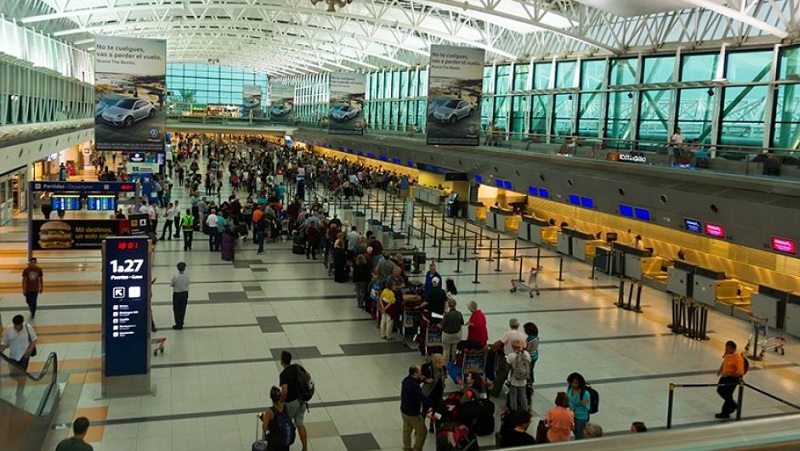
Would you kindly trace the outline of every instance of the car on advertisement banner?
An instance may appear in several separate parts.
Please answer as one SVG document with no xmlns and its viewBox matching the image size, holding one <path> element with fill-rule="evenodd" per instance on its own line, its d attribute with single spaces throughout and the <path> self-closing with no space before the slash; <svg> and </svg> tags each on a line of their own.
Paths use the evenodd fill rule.
<svg viewBox="0 0 800 451">
<path fill-rule="evenodd" d="M 130 127 L 136 122 L 146 119 L 155 117 L 156 113 L 156 107 L 148 100 L 137 98 L 126 98 L 117 101 L 114 105 L 107 107 L 101 114 L 103 121 L 115 126 Z"/>
<path fill-rule="evenodd" d="M 279 117 L 288 114 L 292 110 L 291 106 L 284 104 L 280 104 L 278 105 L 273 105 L 270 110 L 271 115 Z"/>
<path fill-rule="evenodd" d="M 338 121 L 343 122 L 350 120 L 356 117 L 360 110 L 356 108 L 349 105 L 340 105 L 331 109 L 330 116 L 333 119 Z"/>
<path fill-rule="evenodd" d="M 433 112 L 433 119 L 439 122 L 453 124 L 465 117 L 471 116 L 474 110 L 473 106 L 469 101 L 456 99 L 451 99 L 437 107 Z"/>
</svg>

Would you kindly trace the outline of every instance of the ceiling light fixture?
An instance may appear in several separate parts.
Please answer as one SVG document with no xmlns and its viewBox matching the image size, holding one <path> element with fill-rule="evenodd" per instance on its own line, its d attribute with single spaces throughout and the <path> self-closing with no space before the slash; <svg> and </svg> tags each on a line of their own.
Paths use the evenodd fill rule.
<svg viewBox="0 0 800 451">
<path fill-rule="evenodd" d="M 336 7 L 342 8 L 352 3 L 352 0 L 310 0 L 313 6 L 321 2 L 325 2 L 327 5 L 327 12 L 336 12 Z"/>
</svg>

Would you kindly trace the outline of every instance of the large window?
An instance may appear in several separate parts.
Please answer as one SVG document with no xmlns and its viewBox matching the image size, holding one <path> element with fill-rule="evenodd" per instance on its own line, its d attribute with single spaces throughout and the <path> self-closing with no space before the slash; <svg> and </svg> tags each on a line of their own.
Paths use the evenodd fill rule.
<svg viewBox="0 0 800 451">
<path fill-rule="evenodd" d="M 661 141 L 666 142 L 670 134 L 668 129 L 669 117 L 669 105 L 674 91 L 669 90 L 650 90 L 640 92 L 641 99 L 640 102 L 639 129 L 638 139 L 646 141 Z"/>
<path fill-rule="evenodd" d="M 698 139 L 702 142 L 706 143 L 710 142 L 710 136 L 713 111 L 713 99 L 714 91 L 710 88 L 695 88 L 691 89 L 683 89 L 679 91 L 677 126 L 682 129 L 682 134 L 688 139 Z"/>
<path fill-rule="evenodd" d="M 682 57 L 681 74 L 681 81 L 704 81 L 716 79 L 717 65 L 719 57 L 718 53 L 702 54 L 686 55 Z"/>
<path fill-rule="evenodd" d="M 548 134 L 547 125 L 547 116 L 549 99 L 552 97 L 544 94 L 530 97 L 532 103 L 530 133 L 544 135 Z"/>
<path fill-rule="evenodd" d="M 530 63 L 522 63 L 514 66 L 514 84 L 513 91 L 521 91 L 529 89 L 529 82 Z"/>
<path fill-rule="evenodd" d="M 634 93 L 632 92 L 615 91 L 609 94 L 609 105 L 607 115 L 607 125 L 606 136 L 610 138 L 625 140 L 632 138 L 632 128 L 631 130 Z"/>
<path fill-rule="evenodd" d="M 595 92 L 580 93 L 578 124 L 577 134 L 580 136 L 590 136 L 597 137 L 599 132 L 598 128 L 600 121 L 600 115 L 602 96 L 603 94 Z"/>
<path fill-rule="evenodd" d="M 574 101 L 574 94 L 558 94 L 554 96 L 554 109 L 553 134 L 557 136 L 569 136 L 573 135 L 572 124 Z"/>
<path fill-rule="evenodd" d="M 581 77 L 581 82 L 580 86 L 582 90 L 598 90 L 603 88 L 606 66 L 606 60 L 589 60 L 582 62 Z"/>
<path fill-rule="evenodd" d="M 537 90 L 546 89 L 550 88 L 552 62 L 542 62 L 540 63 L 535 63 L 534 68 L 534 79 L 533 88 Z"/>
<path fill-rule="evenodd" d="M 637 60 L 633 58 L 624 58 L 611 61 L 611 69 L 610 84 L 615 86 L 635 84 L 638 82 L 637 67 Z"/>
<path fill-rule="evenodd" d="M 675 62 L 676 58 L 673 56 L 660 56 L 658 57 L 648 57 L 644 59 L 643 67 L 643 83 L 661 83 L 674 81 L 673 79 Z"/>
<path fill-rule="evenodd" d="M 773 147 L 796 149 L 800 148 L 800 84 L 786 84 L 778 86 L 775 113 L 775 119 L 772 142 Z M 797 81 L 800 73 L 800 47 L 795 46 L 781 50 L 779 64 L 779 79 Z"/>
<path fill-rule="evenodd" d="M 575 79 L 576 61 L 561 61 L 557 63 L 556 88 L 571 88 L 576 87 Z"/>
<path fill-rule="evenodd" d="M 720 138 L 720 144 L 729 145 L 762 146 L 764 137 L 764 113 L 766 98 L 770 92 L 768 86 L 747 86 L 745 87 L 728 87 L 724 89 L 724 97 Z"/>
<path fill-rule="evenodd" d="M 216 66 L 187 64 L 168 64 L 167 69 L 167 83 L 168 89 L 172 94 L 170 98 L 171 103 L 192 104 L 218 104 L 239 106 L 243 105 L 244 99 L 243 94 L 244 86 L 260 86 L 262 91 L 262 111 L 266 111 L 268 79 L 266 74 L 236 68 Z"/>
</svg>

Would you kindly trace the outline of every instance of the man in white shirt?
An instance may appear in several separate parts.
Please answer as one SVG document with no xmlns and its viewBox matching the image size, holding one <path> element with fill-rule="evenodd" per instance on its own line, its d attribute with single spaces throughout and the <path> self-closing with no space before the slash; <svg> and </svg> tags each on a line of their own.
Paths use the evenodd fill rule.
<svg viewBox="0 0 800 451">
<path fill-rule="evenodd" d="M 216 214 L 216 208 L 211 208 L 210 212 L 207 217 L 205 222 L 208 228 L 209 240 L 209 247 L 211 252 L 220 250 L 220 234 L 218 228 L 218 218 Z"/>
<path fill-rule="evenodd" d="M 351 231 L 347 235 L 347 246 L 348 258 L 351 260 L 355 260 L 356 255 L 358 252 L 361 235 L 357 230 L 357 226 L 351 226 Z"/>
<path fill-rule="evenodd" d="M 679 163 L 684 142 L 685 142 L 684 135 L 681 134 L 681 129 L 678 127 L 676 127 L 675 132 L 670 138 L 669 142 L 673 147 L 673 157 L 674 163 Z"/>
<path fill-rule="evenodd" d="M 519 322 L 515 317 L 509 320 L 510 329 L 497 341 L 491 346 L 495 349 L 499 349 L 502 347 L 505 355 L 508 356 L 514 353 L 513 344 L 516 341 L 520 341 L 525 342 L 527 338 L 525 334 L 519 330 Z M 510 366 L 505 359 L 501 359 L 495 380 L 491 392 L 492 396 L 498 397 L 502 394 L 503 388 L 509 374 Z"/>
<path fill-rule="evenodd" d="M 17 405 L 24 405 L 24 390 L 27 379 L 24 373 L 28 367 L 30 357 L 36 346 L 37 341 L 37 337 L 33 327 L 25 323 L 22 315 L 15 315 L 12 320 L 12 325 L 6 328 L 0 341 L 0 354 L 9 349 L 8 358 L 14 362 L 16 366 L 11 366 L 10 371 L 10 376 L 17 382 L 16 399 Z"/>
<path fill-rule="evenodd" d="M 177 210 L 171 202 L 166 207 L 164 214 L 165 221 L 160 239 L 160 240 L 164 240 L 166 235 L 167 240 L 172 240 L 172 232 L 175 216 Z"/>
<path fill-rule="evenodd" d="M 149 203 L 147 214 L 149 215 L 151 226 L 151 231 L 154 235 L 157 233 L 158 213 L 153 203 Z"/>
</svg>

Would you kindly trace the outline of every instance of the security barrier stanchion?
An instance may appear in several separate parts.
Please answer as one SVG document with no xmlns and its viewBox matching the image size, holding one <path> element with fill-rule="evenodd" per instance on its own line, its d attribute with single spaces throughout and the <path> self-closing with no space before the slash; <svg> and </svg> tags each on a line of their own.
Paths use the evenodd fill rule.
<svg viewBox="0 0 800 451">
<path fill-rule="evenodd" d="M 496 259 L 496 267 L 494 270 L 495 272 L 499 272 L 501 271 L 500 266 L 501 258 L 499 254 Z"/>
<path fill-rule="evenodd" d="M 465 237 L 463 250 L 464 248 L 463 257 L 463 261 L 466 262 L 468 261 L 468 256 L 467 258 L 468 251 L 467 253 L 468 247 L 468 242 Z"/>
<path fill-rule="evenodd" d="M 473 235 L 474 243 L 473 250 L 473 254 L 475 255 L 479 254 L 478 249 L 478 238 L 474 236 Z M 482 240 L 482 228 L 480 228 L 479 230 L 480 232 L 481 238 Z"/>
<path fill-rule="evenodd" d="M 522 281 L 524 280 L 522 276 L 523 272 L 523 263 L 524 259 L 525 258 L 521 257 L 519 259 L 519 270 L 518 279 L 516 280 Z"/>
<path fill-rule="evenodd" d="M 499 232 L 497 235 L 497 239 L 496 252 L 498 260 L 500 259 L 501 255 L 501 238 Z"/>
<path fill-rule="evenodd" d="M 457 259 L 456 257 L 457 266 L 456 270 L 453 272 L 458 273 L 456 274 L 463 272 L 460 270 L 461 258 L 461 250 L 459 247 L 457 250 Z"/>
<path fill-rule="evenodd" d="M 619 308 L 624 308 L 624 297 L 625 283 L 625 279 L 622 277 L 620 277 L 619 280 L 618 296 L 618 300 L 615 305 Z"/>
<path fill-rule="evenodd" d="M 640 280 L 637 285 L 636 305 L 635 306 L 633 310 L 637 313 L 641 313 L 642 312 L 640 303 L 641 299 L 641 296 L 643 288 L 643 284 Z"/>
<path fill-rule="evenodd" d="M 452 233 L 451 236 L 449 238 L 449 250 L 448 255 L 453 255 L 453 245 L 454 237 Z M 444 233 L 443 234 L 444 236 Z"/>
<path fill-rule="evenodd" d="M 434 227 L 434 231 L 433 242 L 432 247 L 435 248 L 437 247 L 437 238 L 438 228 L 434 225 L 432 224 L 433 229 Z"/>
<path fill-rule="evenodd" d="M 479 264 L 479 260 L 477 257 L 475 260 L 475 265 L 474 280 L 471 282 L 474 284 L 479 284 L 481 283 L 478 279 Z"/>
<path fill-rule="evenodd" d="M 736 419 L 737 421 L 741 420 L 742 407 L 743 403 L 744 381 L 742 378 L 739 378 L 738 385 L 737 407 L 736 412 Z"/>
<path fill-rule="evenodd" d="M 490 244 L 488 257 L 487 260 L 488 262 L 492 262 L 493 260 L 493 241 L 490 240 Z"/>
<path fill-rule="evenodd" d="M 563 256 L 559 256 L 559 275 L 557 281 L 562 281 L 564 280 L 562 276 L 563 274 Z"/>
<path fill-rule="evenodd" d="M 671 429 L 672 425 L 672 416 L 674 401 L 674 396 L 675 386 L 672 382 L 669 385 L 668 407 L 667 420 L 666 429 Z"/>
<path fill-rule="evenodd" d="M 440 262 L 442 261 L 441 253 L 442 251 L 442 246 L 441 239 L 442 239 L 440 236 L 438 243 L 438 248 L 437 261 Z"/>
<path fill-rule="evenodd" d="M 426 230 L 426 224 L 424 221 L 422 224 L 422 231 L 421 229 L 422 237 L 422 247 L 423 253 L 426 249 L 426 239 L 427 235 Z"/>
<path fill-rule="evenodd" d="M 540 268 L 540 258 L 541 248 L 538 248 L 537 246 L 536 266 L 538 268 Z"/>
<path fill-rule="evenodd" d="M 516 237 L 514 240 L 514 245 L 512 261 L 517 261 L 518 259 L 517 255 L 518 247 L 518 240 Z"/>
<path fill-rule="evenodd" d="M 410 224 L 408 227 L 406 239 L 406 246 L 410 246 L 411 235 L 413 230 L 412 226 Z"/>
</svg>

